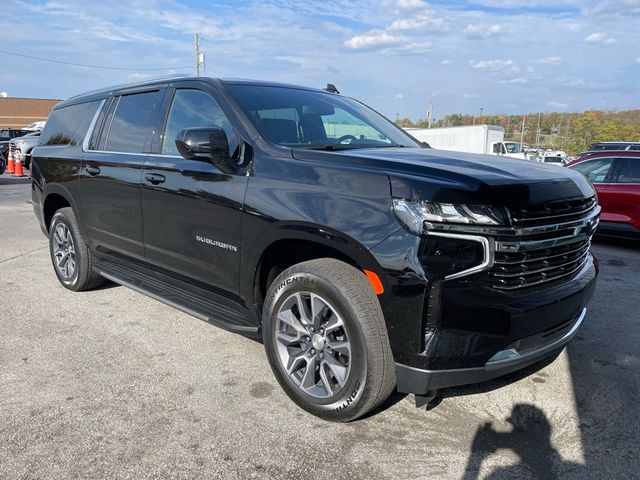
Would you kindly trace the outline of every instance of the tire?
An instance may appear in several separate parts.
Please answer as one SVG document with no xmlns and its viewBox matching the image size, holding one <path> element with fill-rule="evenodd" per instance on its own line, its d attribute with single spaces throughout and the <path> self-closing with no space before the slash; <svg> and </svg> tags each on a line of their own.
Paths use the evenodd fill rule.
<svg viewBox="0 0 640 480">
<path fill-rule="evenodd" d="M 285 270 L 273 281 L 268 290 L 263 310 L 262 334 L 267 356 L 276 378 L 289 397 L 300 407 L 312 414 L 330 421 L 345 422 L 353 420 L 365 414 L 386 400 L 396 385 L 395 367 L 381 307 L 371 286 L 363 273 L 348 264 L 334 259 L 325 258 L 300 263 Z"/>
<path fill-rule="evenodd" d="M 60 209 L 54 214 L 49 231 L 49 244 L 50 254 L 55 273 L 62 285 L 66 288 L 73 291 L 80 291 L 92 289 L 102 284 L 104 280 L 94 269 L 95 259 L 81 235 L 73 210 L 69 207 Z"/>
</svg>

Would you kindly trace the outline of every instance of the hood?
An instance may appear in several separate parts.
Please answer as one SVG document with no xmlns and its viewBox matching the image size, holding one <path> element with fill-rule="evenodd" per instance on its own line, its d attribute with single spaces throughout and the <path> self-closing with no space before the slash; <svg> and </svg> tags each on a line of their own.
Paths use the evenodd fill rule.
<svg viewBox="0 0 640 480">
<path fill-rule="evenodd" d="M 595 196 L 595 190 L 582 174 L 576 171 L 536 162 L 491 155 L 480 155 L 424 148 L 371 148 L 332 152 L 304 149 L 295 149 L 291 152 L 295 158 L 302 160 L 331 160 L 350 166 L 384 171 L 390 177 L 392 196 L 416 200 L 425 200 L 439 202 L 516 206 L 522 206 Z"/>
</svg>

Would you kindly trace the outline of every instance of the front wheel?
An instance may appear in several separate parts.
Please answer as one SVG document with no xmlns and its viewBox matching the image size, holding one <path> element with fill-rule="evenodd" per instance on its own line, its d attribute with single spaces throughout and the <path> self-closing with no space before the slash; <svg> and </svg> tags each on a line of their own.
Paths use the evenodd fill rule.
<svg viewBox="0 0 640 480">
<path fill-rule="evenodd" d="M 348 421 L 358 418 L 377 406 L 388 397 L 395 385 L 395 368 L 382 312 L 374 291 L 363 273 L 344 262 L 328 258 L 299 263 L 282 272 L 272 283 L 267 294 L 263 315 L 263 339 L 269 362 L 279 383 L 294 402 L 312 414 L 331 421 Z"/>
</svg>

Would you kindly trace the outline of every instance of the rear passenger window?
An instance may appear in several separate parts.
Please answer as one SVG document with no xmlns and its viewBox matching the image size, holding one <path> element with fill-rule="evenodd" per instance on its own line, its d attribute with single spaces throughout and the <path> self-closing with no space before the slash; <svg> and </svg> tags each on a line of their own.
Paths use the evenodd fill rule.
<svg viewBox="0 0 640 480">
<path fill-rule="evenodd" d="M 620 170 L 616 183 L 640 183 L 640 158 L 636 159 L 625 159 Z"/>
<path fill-rule="evenodd" d="M 162 96 L 159 91 L 125 95 L 118 98 L 115 113 L 111 119 L 107 119 L 108 125 L 106 144 L 104 149 L 108 151 L 136 153 L 142 153 L 152 135 L 156 112 Z"/>
<path fill-rule="evenodd" d="M 175 91 L 163 137 L 161 154 L 178 155 L 175 140 L 180 130 L 194 127 L 211 126 L 216 126 L 224 129 L 230 144 L 229 148 L 231 153 L 235 152 L 238 142 L 227 118 L 213 97 L 203 91 L 195 89 L 179 89 Z"/>
<path fill-rule="evenodd" d="M 88 130 L 91 121 L 99 105 L 100 101 L 93 101 L 59 108 L 54 110 L 47 121 L 39 140 L 39 145 L 77 145 L 81 144 Z"/>
</svg>

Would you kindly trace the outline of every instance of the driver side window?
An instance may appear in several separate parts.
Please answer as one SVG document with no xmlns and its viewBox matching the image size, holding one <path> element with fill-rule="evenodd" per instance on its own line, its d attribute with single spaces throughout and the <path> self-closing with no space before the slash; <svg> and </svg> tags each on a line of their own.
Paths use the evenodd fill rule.
<svg viewBox="0 0 640 480">
<path fill-rule="evenodd" d="M 177 89 L 173 98 L 164 132 L 161 154 L 178 155 L 175 140 L 179 132 L 183 129 L 194 127 L 215 126 L 223 128 L 229 141 L 229 150 L 232 154 L 236 150 L 238 143 L 230 123 L 215 99 L 205 92 L 197 89 Z"/>
</svg>

